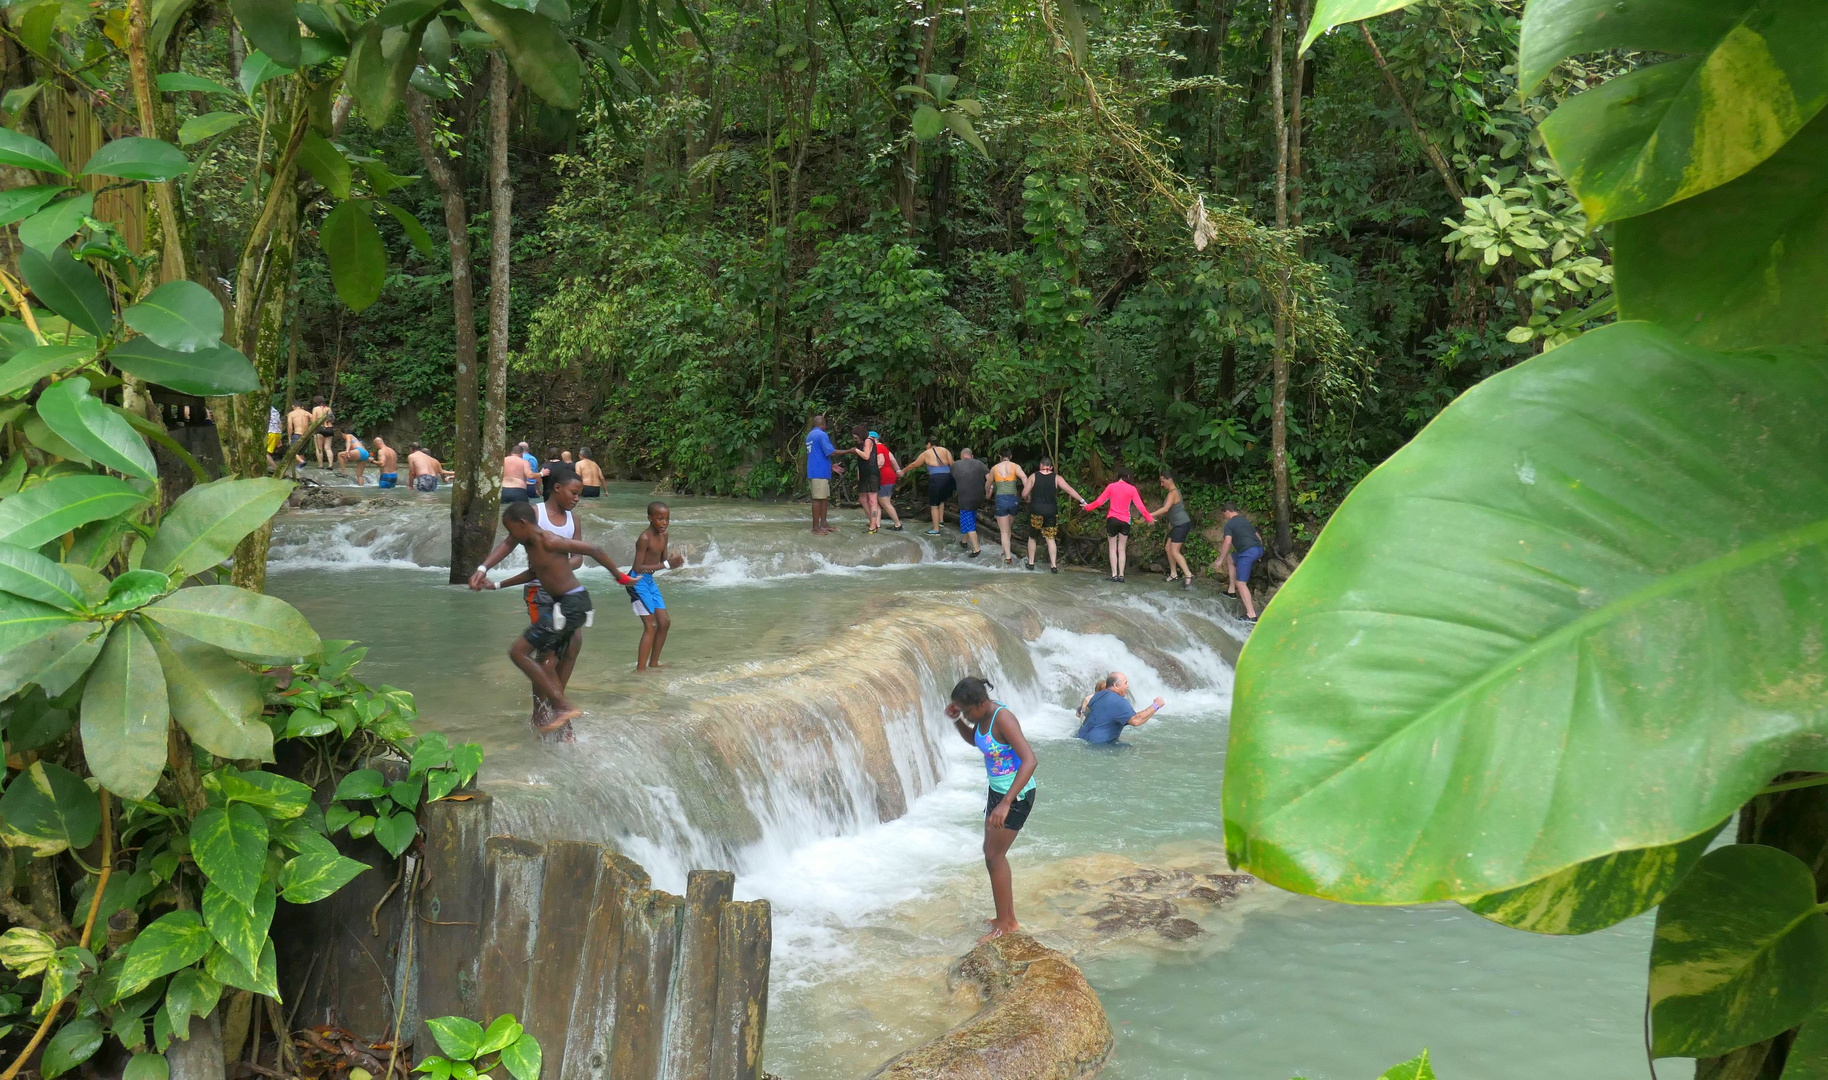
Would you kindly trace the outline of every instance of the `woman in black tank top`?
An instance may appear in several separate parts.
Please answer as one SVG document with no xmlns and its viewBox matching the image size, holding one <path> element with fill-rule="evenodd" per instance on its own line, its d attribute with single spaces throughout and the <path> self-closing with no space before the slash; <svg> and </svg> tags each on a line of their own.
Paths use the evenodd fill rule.
<svg viewBox="0 0 1828 1080">
<path fill-rule="evenodd" d="M 874 433 L 861 424 L 854 427 L 854 434 L 860 446 L 848 452 L 856 454 L 860 458 L 858 486 L 859 501 L 866 514 L 868 525 L 867 532 L 873 534 L 879 531 L 881 514 L 879 502 L 880 468 L 877 459 L 877 441 Z"/>
<path fill-rule="evenodd" d="M 1050 572 L 1057 573 L 1057 521 L 1059 492 L 1063 491 L 1082 505 L 1086 500 L 1055 472 L 1052 460 L 1044 457 L 1040 461 L 1035 472 L 1030 474 L 1024 492 L 1030 506 L 1027 568 L 1035 569 L 1037 535 L 1046 540 L 1050 564 Z"/>
</svg>

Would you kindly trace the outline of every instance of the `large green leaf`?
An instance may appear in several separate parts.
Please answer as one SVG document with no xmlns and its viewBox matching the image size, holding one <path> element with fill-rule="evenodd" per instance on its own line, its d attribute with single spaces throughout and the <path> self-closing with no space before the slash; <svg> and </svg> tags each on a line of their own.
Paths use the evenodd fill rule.
<svg viewBox="0 0 1828 1080">
<path fill-rule="evenodd" d="M 300 149 L 299 161 L 326 190 L 333 199 L 344 200 L 349 197 L 351 188 L 351 167 L 346 157 L 327 139 L 313 131 L 307 131 Z"/>
<path fill-rule="evenodd" d="M 372 833 L 375 840 L 393 857 L 398 858 L 413 841 L 417 833 L 416 817 L 411 813 L 401 811 L 393 814 L 382 813 L 378 817 Z"/>
<path fill-rule="evenodd" d="M 1660 907 L 1652 949 L 1649 988 L 1653 1052 L 1657 1056 L 1715 1056 L 1772 1036 L 1798 1024 L 1828 998 L 1828 919 L 1816 906 L 1813 874 L 1805 863 L 1777 848 L 1749 844 L 1731 845 L 1707 854 Z"/>
<path fill-rule="evenodd" d="M 72 189 L 62 185 L 33 185 L 0 192 L 0 225 L 8 225 L 35 214 L 59 194 Z"/>
<path fill-rule="evenodd" d="M 55 764 L 37 760 L 16 776 L 8 785 L 0 801 L 0 834 L 9 846 L 29 848 L 36 857 L 48 857 L 68 849 L 87 847 L 94 839 L 101 823 L 98 797 L 75 773 Z"/>
<path fill-rule="evenodd" d="M 174 975 L 167 987 L 165 1003 L 174 1035 L 181 1039 L 188 1039 L 189 1018 L 207 1016 L 215 1007 L 220 997 L 221 984 L 203 971 L 194 968 L 181 971 Z"/>
<path fill-rule="evenodd" d="M 211 883 L 247 908 L 253 908 L 264 868 L 268 834 L 265 818 L 254 808 L 241 803 L 224 807 L 207 807 L 196 815 L 190 833 L 193 858 Z"/>
<path fill-rule="evenodd" d="M 290 66 L 282 64 L 261 50 L 255 50 L 245 59 L 238 77 L 238 84 L 250 99 L 258 89 L 268 81 L 291 74 L 293 70 Z"/>
<path fill-rule="evenodd" d="M 1282 887 L 1350 901 L 1393 903 L 1478 896 L 1515 887 L 1610 853 L 1672 844 L 1721 822 L 1780 771 L 1826 768 L 1828 654 L 1813 647 L 1828 610 L 1828 353 L 1722 354 L 1694 348 L 1645 323 L 1608 326 L 1488 379 L 1463 396 L 1352 492 L 1253 632 L 1240 660 L 1224 795 L 1227 841 L 1236 864 Z"/>
<path fill-rule="evenodd" d="M 340 299 L 355 312 L 372 305 L 379 297 L 386 274 L 386 255 L 383 241 L 374 223 L 366 200 L 346 200 L 338 203 L 324 219 L 319 230 L 319 241 L 328 263 L 334 287 Z"/>
<path fill-rule="evenodd" d="M 280 877 L 283 899 L 295 904 L 312 903 L 332 895 L 356 876 L 369 868 L 366 864 L 330 851 L 312 850 L 301 853 L 285 864 Z"/>
<path fill-rule="evenodd" d="M 376 200 L 379 207 L 396 219 L 414 246 L 423 256 L 432 257 L 435 251 L 433 242 L 428 232 L 412 213 L 400 207 L 384 201 Z"/>
<path fill-rule="evenodd" d="M 0 165 L 16 168 L 49 172 L 60 175 L 68 175 L 68 170 L 49 146 L 36 139 L 10 128 L 0 128 Z"/>
<path fill-rule="evenodd" d="M 180 280 L 160 285 L 138 303 L 126 309 L 122 315 L 126 324 L 165 348 L 187 354 L 220 345 L 224 322 L 222 304 L 204 287 L 188 280 Z"/>
<path fill-rule="evenodd" d="M 295 68 L 301 63 L 301 36 L 292 0 L 232 0 L 231 8 L 244 34 L 253 45 L 281 64 Z"/>
<path fill-rule="evenodd" d="M 26 247 L 48 252 L 56 248 L 82 228 L 82 217 L 93 215 L 94 194 L 84 192 L 51 203 L 19 224 L 18 229 L 19 238 Z"/>
<path fill-rule="evenodd" d="M 63 738 L 74 725 L 76 717 L 72 711 L 53 706 L 42 687 L 32 687 L 14 700 L 11 715 L 7 717 L 5 727 L 8 752 L 15 753 L 41 749 Z M 48 635 L 43 641 L 56 635 Z"/>
<path fill-rule="evenodd" d="M 114 314 L 107 289 L 93 271 L 75 259 L 61 246 L 42 251 L 28 246 L 21 249 L 18 256 L 19 270 L 37 300 L 76 326 L 98 337 L 106 337 L 112 328 Z"/>
<path fill-rule="evenodd" d="M 345 85 L 371 126 L 377 129 L 383 126 L 396 104 L 402 99 L 413 64 L 402 56 L 389 57 L 383 46 L 383 36 L 389 28 L 382 25 L 378 19 L 371 19 L 361 29 L 352 42 L 348 61 L 345 68 Z"/>
<path fill-rule="evenodd" d="M 542 1068 L 542 1050 L 536 1038 L 529 1033 L 524 1033 L 503 1048 L 500 1060 L 515 1080 L 539 1080 Z"/>
<path fill-rule="evenodd" d="M 263 770 L 240 771 L 230 766 L 205 775 L 204 787 L 217 794 L 226 803 L 240 802 L 259 809 L 271 820 L 299 819 L 311 805 L 312 789 L 303 783 Z"/>
<path fill-rule="evenodd" d="M 89 393 L 89 379 L 74 376 L 48 387 L 40 396 L 37 405 L 38 417 L 60 437 L 94 461 L 116 471 L 149 480 L 157 480 L 157 465 L 146 443 L 128 422 Z"/>
<path fill-rule="evenodd" d="M 1828 1009 L 1818 1009 L 1799 1029 L 1789 1048 L 1779 1080 L 1828 1080 Z"/>
<path fill-rule="evenodd" d="M 15 596 L 0 594 L 0 653 L 10 653 L 79 620 L 79 616 L 49 605 Z"/>
<path fill-rule="evenodd" d="M 86 602 L 80 586 L 61 565 L 46 558 L 36 551 L 9 544 L 0 544 L 0 590 L 72 611 L 84 606 Z"/>
<path fill-rule="evenodd" d="M 71 465 L 86 469 L 93 464 L 91 459 L 52 430 L 35 411 L 26 414 L 18 421 L 17 428 L 33 446 Z"/>
<path fill-rule="evenodd" d="M 81 1018 L 68 1021 L 47 1043 L 42 1059 L 41 1074 L 45 1080 L 53 1080 L 91 1058 L 101 1046 L 104 1034 L 99 1023 L 93 1018 Z"/>
<path fill-rule="evenodd" d="M 183 392 L 201 396 L 253 392 L 262 388 L 258 376 L 249 360 L 239 351 L 225 344 L 186 353 L 167 349 L 144 337 L 136 337 L 115 347 L 109 354 L 108 359 L 122 370 L 145 380 Z"/>
<path fill-rule="evenodd" d="M 281 995 L 277 982 L 276 948 L 270 938 L 265 941 L 256 967 L 248 968 L 222 949 L 213 950 L 206 959 L 205 970 L 214 978 L 224 984 L 279 999 Z"/>
<path fill-rule="evenodd" d="M 36 683 L 52 696 L 63 693 L 92 665 L 110 628 L 108 623 L 70 622 L 28 643 L 0 654 L 0 695 L 9 696 L 29 683 Z"/>
<path fill-rule="evenodd" d="M 185 175 L 191 164 L 180 149 L 159 139 L 135 136 L 116 139 L 103 145 L 89 159 L 82 170 L 84 175 L 102 175 L 149 182 L 159 182 Z"/>
<path fill-rule="evenodd" d="M 213 883 L 205 888 L 202 903 L 204 919 L 214 938 L 225 951 L 247 969 L 256 971 L 276 909 L 276 890 L 271 881 L 259 883 L 252 906 L 245 905 L 219 888 Z M 247 807 L 240 807 L 250 813 L 256 813 Z"/>
<path fill-rule="evenodd" d="M 477 1056 L 485 1038 L 485 1029 L 478 1023 L 465 1017 L 450 1016 L 425 1020 L 426 1024 L 443 1053 L 455 1059 L 469 1059 Z"/>
<path fill-rule="evenodd" d="M 1305 35 L 1301 43 L 1301 50 L 1305 51 L 1323 33 L 1338 25 L 1362 20 L 1410 6 L 1417 0 L 1320 0 L 1315 6 Z"/>
<path fill-rule="evenodd" d="M 1678 844 L 1615 853 L 1581 863 L 1524 886 L 1464 902 L 1469 909 L 1498 923 L 1538 933 L 1576 935 L 1600 930 L 1641 914 L 1662 901 L 1695 864 L 1719 830 L 1719 825 Z"/>
<path fill-rule="evenodd" d="M 90 349 L 61 345 L 44 345 L 21 349 L 0 366 L 0 397 L 12 396 L 28 391 L 44 378 L 81 364 L 90 356 Z"/>
<path fill-rule="evenodd" d="M 142 930 L 130 945 L 118 981 L 119 992 L 123 997 L 137 992 L 155 979 L 187 967 L 202 959 L 211 947 L 212 939 L 200 915 L 193 911 L 174 911 L 163 916 Z"/>
<path fill-rule="evenodd" d="M 1426 1049 L 1417 1057 L 1392 1067 L 1381 1074 L 1378 1080 L 1436 1080 L 1436 1075 L 1431 1064 L 1428 1051 Z"/>
<path fill-rule="evenodd" d="M 939 111 L 930 104 L 921 104 L 911 116 L 911 129 L 918 140 L 929 140 L 935 137 L 945 129 L 945 122 Z"/>
<path fill-rule="evenodd" d="M 183 589 L 144 610 L 143 614 L 170 629 L 244 657 L 279 663 L 301 660 L 314 654 L 320 646 L 319 638 L 302 615 L 289 604 L 276 598 L 233 586 L 201 586 Z"/>
<path fill-rule="evenodd" d="M 238 112 L 217 111 L 190 117 L 179 127 L 178 138 L 181 145 L 189 146 L 233 129 L 253 117 L 246 113 Z"/>
<path fill-rule="evenodd" d="M 276 513 L 294 486 L 292 482 L 269 478 L 247 479 L 226 478 L 191 488 L 176 500 L 166 513 L 155 536 L 145 550 L 141 565 L 184 578 L 216 566 L 229 557 L 238 543 Z"/>
<path fill-rule="evenodd" d="M 148 636 L 152 639 L 166 677 L 171 714 L 197 745 L 220 757 L 235 760 L 273 761 L 273 731 L 261 718 L 263 702 L 258 680 L 246 667 L 220 650 L 180 635 L 168 635 L 148 625 Z"/>
<path fill-rule="evenodd" d="M 129 618 L 118 625 L 109 637 L 89 675 L 83 691 L 80 727 L 85 754 L 92 774 L 108 789 L 130 799 L 145 799 L 162 775 L 166 757 L 167 729 L 170 717 L 165 679 L 154 648 L 136 622 Z"/>
<path fill-rule="evenodd" d="M 1676 54 L 1682 57 L 1620 75 L 1564 103 L 1541 125 L 1541 132 L 1593 225 L 1634 216 L 1715 188 L 1749 171 L 1777 151 L 1828 103 L 1828 65 L 1821 62 L 1828 45 L 1828 5 L 1796 0 L 1715 0 L 1706 4 L 1617 4 L 1615 0 L 1553 0 L 1532 3 L 1525 9 L 1522 56 L 1527 80 L 1541 79 L 1556 62 L 1573 53 L 1621 49 Z"/>
<path fill-rule="evenodd" d="M 22 547 L 35 548 L 88 522 L 119 515 L 148 501 L 148 496 L 124 481 L 111 477 L 95 475 L 57 477 L 0 501 L 0 541 Z M 7 647 L 0 643 L 0 652 Z"/>
<path fill-rule="evenodd" d="M 1828 222 L 1828 111 L 1822 112 L 1775 155 L 1737 180 L 1676 204 L 1617 223 L 1612 250 L 1621 317 L 1663 323 L 1696 344 L 1717 348 L 1824 343 L 1828 337 Z"/>
<path fill-rule="evenodd" d="M 162 92 L 182 93 L 187 92 L 197 92 L 235 96 L 236 92 L 223 84 L 207 78 L 189 73 L 177 72 L 159 73 L 156 81 L 158 89 Z"/>
<path fill-rule="evenodd" d="M 577 109 L 581 96 L 582 62 L 559 25 L 541 15 L 505 7 L 490 0 L 463 0 L 463 6 L 479 27 L 500 42 L 517 76 L 545 102 L 562 109 Z"/>
</svg>

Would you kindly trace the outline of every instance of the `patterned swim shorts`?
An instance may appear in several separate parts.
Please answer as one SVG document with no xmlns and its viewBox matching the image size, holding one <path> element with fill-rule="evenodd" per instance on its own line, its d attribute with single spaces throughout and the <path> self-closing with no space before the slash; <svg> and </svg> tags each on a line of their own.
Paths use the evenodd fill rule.
<svg viewBox="0 0 1828 1080">
<path fill-rule="evenodd" d="M 1046 539 L 1055 539 L 1057 535 L 1057 519 L 1055 515 L 1042 515 L 1036 514 L 1030 516 L 1029 522 L 1031 530 Z"/>
</svg>

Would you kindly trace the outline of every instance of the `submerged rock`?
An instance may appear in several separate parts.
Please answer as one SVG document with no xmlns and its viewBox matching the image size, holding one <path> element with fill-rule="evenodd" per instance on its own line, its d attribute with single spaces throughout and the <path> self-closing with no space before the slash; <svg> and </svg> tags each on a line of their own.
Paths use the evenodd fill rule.
<svg viewBox="0 0 1828 1080">
<path fill-rule="evenodd" d="M 307 480 L 302 480 L 287 498 L 287 506 L 298 509 L 328 509 L 354 505 L 361 500 L 353 496 L 339 493 L 332 489 Z"/>
<path fill-rule="evenodd" d="M 871 1075 L 882 1080 L 1081 1080 L 1095 1075 L 1103 1066 L 1113 1044 L 1113 1033 L 1100 1001 L 1080 971 L 1067 957 L 1018 932 L 978 945 L 954 966 L 951 977 L 954 987 L 974 986 L 985 1002 L 973 1017 L 925 1045 L 899 1055 Z"/>
<path fill-rule="evenodd" d="M 1215 907 L 1235 898 L 1255 880 L 1244 873 L 1197 873 L 1183 869 L 1168 869 L 1143 866 L 1131 872 L 1097 884 L 1081 879 L 1072 882 L 1074 889 L 1091 893 L 1097 900 L 1077 914 L 1094 922 L 1096 933 L 1105 939 L 1150 932 L 1172 941 L 1184 941 L 1206 932 L 1198 922 L 1183 916 L 1178 901 L 1194 900 Z"/>
</svg>

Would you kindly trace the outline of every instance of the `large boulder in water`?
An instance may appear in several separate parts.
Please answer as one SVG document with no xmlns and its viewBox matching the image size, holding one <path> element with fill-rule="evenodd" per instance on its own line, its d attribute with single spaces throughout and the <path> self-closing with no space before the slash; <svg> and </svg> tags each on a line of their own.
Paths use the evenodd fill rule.
<svg viewBox="0 0 1828 1080">
<path fill-rule="evenodd" d="M 953 986 L 975 985 L 985 1002 L 972 1018 L 929 1043 L 896 1057 L 872 1074 L 882 1080 L 1082 1080 L 1099 1073 L 1111 1049 L 1114 1035 L 1101 1003 L 1079 969 L 1065 956 L 1020 933 L 995 938 L 976 947 L 954 966 Z"/>
</svg>

